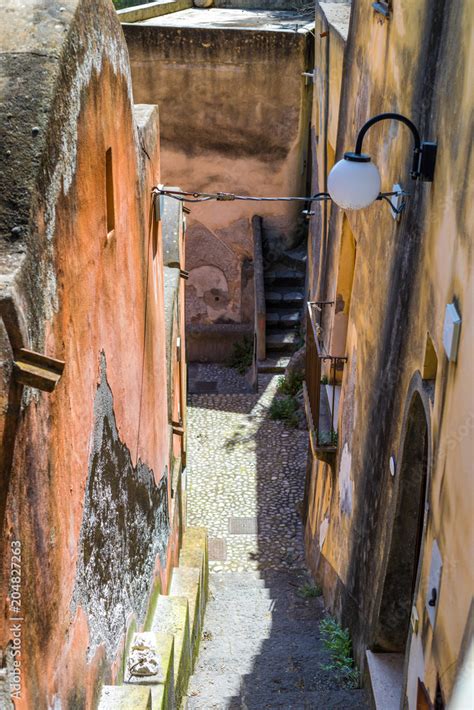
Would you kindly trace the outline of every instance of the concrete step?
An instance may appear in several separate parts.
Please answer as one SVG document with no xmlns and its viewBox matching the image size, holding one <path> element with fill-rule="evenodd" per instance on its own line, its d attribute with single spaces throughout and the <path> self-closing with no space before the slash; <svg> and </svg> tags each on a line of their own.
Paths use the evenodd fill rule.
<svg viewBox="0 0 474 710">
<path fill-rule="evenodd" d="M 275 354 L 268 357 L 264 360 L 258 362 L 258 373 L 265 374 L 270 373 L 283 374 L 290 360 L 290 356 L 282 354 L 279 355 Z"/>
<path fill-rule="evenodd" d="M 280 287 L 274 287 L 270 290 L 266 290 L 265 295 L 266 303 L 268 307 L 275 306 L 285 307 L 294 306 L 302 306 L 304 300 L 303 289 L 299 289 L 282 286 Z"/>
<path fill-rule="evenodd" d="M 297 349 L 300 341 L 300 337 L 299 333 L 292 329 L 287 329 L 275 332 L 266 336 L 266 345 L 267 351 L 279 351 L 292 352 Z"/>
<path fill-rule="evenodd" d="M 187 698 L 186 710 L 244 710 L 272 710 L 276 709 L 283 710 L 368 710 L 368 706 L 365 691 L 361 689 L 351 690 L 333 690 L 307 691 L 303 690 L 288 692 L 276 690 L 270 697 L 266 694 L 260 694 L 257 689 L 250 691 L 243 690 L 231 696 L 224 697 L 216 695 L 197 696 Z"/>
<path fill-rule="evenodd" d="M 278 309 L 280 310 L 267 311 L 266 316 L 266 324 L 268 329 L 295 328 L 299 328 L 301 321 L 301 311 L 296 309 L 292 310 L 286 310 Z"/>
</svg>

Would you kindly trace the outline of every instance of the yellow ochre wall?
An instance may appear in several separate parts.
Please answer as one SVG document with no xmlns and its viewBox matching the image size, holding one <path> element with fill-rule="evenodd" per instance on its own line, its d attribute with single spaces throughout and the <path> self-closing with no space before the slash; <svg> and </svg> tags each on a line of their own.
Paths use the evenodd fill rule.
<svg viewBox="0 0 474 710">
<path fill-rule="evenodd" d="M 465 0 L 457 2 L 400 0 L 393 4 L 389 20 L 374 12 L 371 3 L 353 2 L 350 24 L 334 17 L 330 2 L 317 7 L 315 39 L 316 76 L 313 124 L 314 187 L 323 191 L 327 142 L 335 147 L 337 161 L 345 150 L 353 149 L 358 130 L 368 118 L 387 110 L 401 113 L 415 121 L 423 139 L 438 141 L 438 155 L 433 183 L 416 183 L 409 178 L 413 143 L 410 131 L 400 123 L 385 120 L 369 130 L 363 145 L 379 168 L 384 192 L 399 182 L 410 194 L 401 220 L 395 222 L 386 203 L 377 202 L 365 209 L 346 213 L 346 227 L 339 207 L 317 208 L 311 225 L 309 243 L 309 295 L 316 300 L 337 300 L 337 275 L 348 272 L 340 237 L 348 226 L 355 239 L 357 251 L 345 347 L 347 358 L 342 384 L 337 461 L 332 466 L 313 460 L 309 493 L 306 545 L 309 564 L 322 583 L 327 603 L 352 631 L 356 659 L 363 666 L 366 648 L 377 650 L 376 638 L 382 595 L 400 491 L 399 468 L 390 476 L 389 457 L 401 464 L 410 400 L 417 391 L 423 404 L 428 428 L 426 505 L 414 602 L 420 622 L 416 634 L 411 626 L 406 646 L 403 691 L 410 709 L 415 707 L 418 678 L 422 680 L 433 701 L 438 683 L 445 703 L 449 701 L 469 644 L 469 620 L 474 582 L 472 555 L 474 533 L 472 519 L 473 488 L 472 468 L 474 420 L 472 370 L 473 325 L 470 311 L 473 306 L 472 126 L 473 88 L 467 72 L 474 60 L 472 37 L 474 6 Z M 463 320 L 457 362 L 449 363 L 442 342 L 445 305 L 454 301 Z M 426 601 L 434 540 L 439 547 L 443 562 L 434 628 L 428 620 Z M 432 341 L 438 362 L 435 380 L 422 380 L 428 334 Z M 325 309 L 323 328 L 326 345 L 335 346 L 335 309 Z"/>
</svg>

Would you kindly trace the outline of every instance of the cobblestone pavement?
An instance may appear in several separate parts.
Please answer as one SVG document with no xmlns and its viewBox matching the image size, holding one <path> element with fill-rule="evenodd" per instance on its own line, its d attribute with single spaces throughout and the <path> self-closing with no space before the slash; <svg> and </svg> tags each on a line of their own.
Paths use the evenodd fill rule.
<svg viewBox="0 0 474 710">
<path fill-rule="evenodd" d="M 253 392 L 252 387 L 247 376 L 241 374 L 235 369 L 224 365 L 220 365 L 205 363 L 190 363 L 188 366 L 188 390 L 190 394 L 198 394 L 211 393 L 222 394 L 239 393 L 241 394 Z"/>
<path fill-rule="evenodd" d="M 188 521 L 190 525 L 207 527 L 210 540 L 210 571 L 242 571 L 301 567 L 303 556 L 303 531 L 298 507 L 303 498 L 308 440 L 307 432 L 289 428 L 283 422 L 269 420 L 268 408 L 275 394 L 279 377 L 270 375 L 260 375 L 258 394 L 209 394 L 191 395 L 188 412 Z M 208 373 L 218 379 L 220 388 L 224 387 L 223 379 L 228 376 L 232 384 L 232 370 L 227 376 L 225 368 L 207 366 Z M 235 534 L 243 526 L 252 532 Z"/>
<path fill-rule="evenodd" d="M 367 710 L 365 691 L 345 687 L 345 680 L 326 669 L 330 660 L 321 640 L 319 624 L 325 613 L 322 600 L 304 565 L 302 524 L 299 515 L 299 504 L 303 497 L 308 433 L 268 419 L 268 408 L 276 392 L 278 377 L 270 375 L 259 376 L 259 394 L 235 394 L 236 382 L 224 367 L 206 366 L 206 379 L 215 381 L 217 393 L 233 386 L 234 394 L 192 394 L 188 414 L 188 520 L 190 525 L 207 526 L 210 538 L 210 592 L 199 656 L 183 706 L 187 710 Z"/>
</svg>

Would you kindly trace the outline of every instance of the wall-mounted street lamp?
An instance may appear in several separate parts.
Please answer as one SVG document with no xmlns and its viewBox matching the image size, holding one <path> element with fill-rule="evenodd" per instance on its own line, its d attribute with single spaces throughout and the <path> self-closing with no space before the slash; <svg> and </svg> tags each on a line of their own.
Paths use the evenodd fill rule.
<svg viewBox="0 0 474 710">
<path fill-rule="evenodd" d="M 386 200 L 391 206 L 393 215 L 396 219 L 403 209 L 404 204 L 399 205 L 398 200 L 405 194 L 399 185 L 395 185 L 392 192 L 380 192 L 381 180 L 378 169 L 368 154 L 362 153 L 362 146 L 365 135 L 371 126 L 383 120 L 394 120 L 402 122 L 411 130 L 414 140 L 412 169 L 410 173 L 411 179 L 429 182 L 433 181 L 437 149 L 437 143 L 421 140 L 419 133 L 413 122 L 401 114 L 388 112 L 376 115 L 365 123 L 359 132 L 354 151 L 345 153 L 343 158 L 330 171 L 327 182 L 328 192 L 322 192 L 310 197 L 260 197 L 222 192 L 214 193 L 189 192 L 173 189 L 168 189 L 161 185 L 153 188 L 155 199 L 161 195 L 167 195 L 183 202 L 230 201 L 234 200 L 264 202 L 303 201 L 311 205 L 316 202 L 332 200 L 340 207 L 347 210 L 361 209 L 367 207 L 376 200 Z M 308 219 L 315 213 L 310 209 L 303 212 Z M 393 203 L 389 197 L 395 197 L 397 204 Z"/>
<path fill-rule="evenodd" d="M 392 119 L 402 122 L 411 130 L 414 139 L 413 160 L 410 176 L 415 180 L 429 182 L 433 180 L 437 148 L 437 143 L 421 141 L 419 133 L 412 121 L 399 113 L 382 113 L 368 120 L 360 130 L 358 135 L 354 152 L 346 152 L 343 158 L 332 169 L 328 177 L 328 191 L 331 198 L 337 205 L 344 209 L 360 209 L 368 206 L 376 200 L 385 197 L 380 193 L 381 181 L 379 171 L 368 154 L 362 153 L 363 140 L 370 127 L 382 120 Z"/>
</svg>

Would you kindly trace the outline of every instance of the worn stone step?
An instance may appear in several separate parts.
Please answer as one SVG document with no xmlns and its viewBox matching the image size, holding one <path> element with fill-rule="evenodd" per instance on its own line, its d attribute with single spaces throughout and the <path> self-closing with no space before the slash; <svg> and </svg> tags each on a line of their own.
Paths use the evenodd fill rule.
<svg viewBox="0 0 474 710">
<path fill-rule="evenodd" d="M 197 657 L 202 626 L 203 618 L 201 600 L 202 595 L 201 576 L 201 570 L 196 567 L 179 567 L 174 569 L 169 592 L 170 596 L 183 597 L 187 598 L 188 602 L 189 616 L 189 622 L 191 641 L 191 646 L 194 660 Z"/>
<path fill-rule="evenodd" d="M 242 691 L 232 696 L 224 697 L 212 694 L 190 697 L 186 699 L 186 710 L 245 710 L 272 710 L 276 709 L 291 710 L 368 710 L 367 698 L 364 690 L 360 689 L 352 690 L 339 689 L 334 690 L 279 692 L 277 690 L 270 696 L 253 691 Z"/>
<path fill-rule="evenodd" d="M 279 259 L 279 263 L 293 269 L 304 273 L 306 269 L 307 256 L 306 247 L 299 247 L 295 249 L 287 251 L 282 254 Z"/>
<path fill-rule="evenodd" d="M 124 685 L 152 687 L 152 708 L 163 708 L 174 707 L 175 703 L 174 682 L 174 638 L 172 634 L 157 632 L 142 632 L 133 634 L 124 675 Z M 135 656 L 135 646 L 142 646 L 142 640 L 154 650 L 154 657 L 156 661 L 156 672 L 152 675 L 137 675 L 135 670 L 138 656 Z"/>
<path fill-rule="evenodd" d="M 252 672 L 263 672 L 268 673 L 270 677 L 286 672 L 290 669 L 298 669 L 306 674 L 327 676 L 321 665 L 329 662 L 328 654 L 320 650 L 315 650 L 307 645 L 302 649 L 288 650 L 283 640 L 274 650 L 272 643 L 267 643 L 268 648 L 263 648 L 263 653 L 259 653 L 235 656 L 224 656 L 216 651 L 213 655 L 206 652 L 201 662 L 197 665 L 195 675 L 202 677 L 202 673 L 224 674 L 233 673 L 248 674 Z"/>
<path fill-rule="evenodd" d="M 151 691 L 149 687 L 145 687 L 125 685 L 119 686 L 103 686 L 98 705 L 98 710 L 152 710 L 152 704 Z"/>
<path fill-rule="evenodd" d="M 303 290 L 294 288 L 285 287 L 275 288 L 277 287 L 265 291 L 265 301 L 268 306 L 302 306 L 304 299 Z"/>
<path fill-rule="evenodd" d="M 280 286 L 304 286 L 305 276 L 303 272 L 291 269 L 285 266 L 280 266 L 279 268 L 275 268 L 265 272 L 264 277 L 265 287 Z"/>
<path fill-rule="evenodd" d="M 267 328 L 273 329 L 274 328 L 298 328 L 301 322 L 301 310 L 280 311 L 268 311 L 266 314 L 266 322 Z"/>
<path fill-rule="evenodd" d="M 266 346 L 268 351 L 294 351 L 298 346 L 300 339 L 299 333 L 293 330 L 288 330 L 288 329 L 269 334 L 266 337 Z"/>
<path fill-rule="evenodd" d="M 271 373 L 280 374 L 284 373 L 287 366 L 290 360 L 290 356 L 284 354 L 276 355 L 267 357 L 264 361 L 258 361 L 258 374 L 264 374 Z"/>
<path fill-rule="evenodd" d="M 210 593 L 218 601 L 226 600 L 230 601 L 234 600 L 239 600 L 242 598 L 247 598 L 258 601 L 260 599 L 273 600 L 288 596 L 291 592 L 286 589 L 272 589 L 262 585 L 257 587 L 237 584 L 231 586 L 227 589 L 223 589 L 219 591 L 211 584 Z"/>
</svg>

